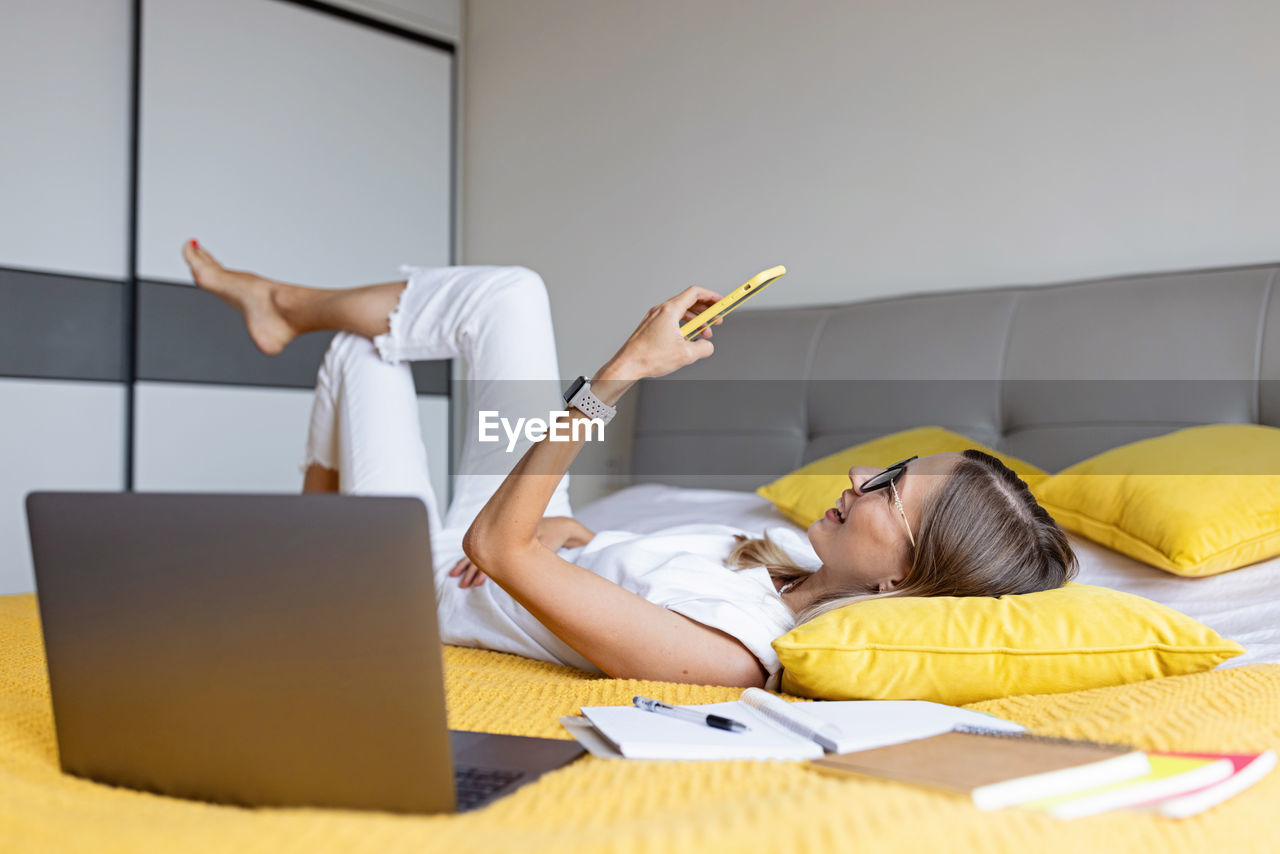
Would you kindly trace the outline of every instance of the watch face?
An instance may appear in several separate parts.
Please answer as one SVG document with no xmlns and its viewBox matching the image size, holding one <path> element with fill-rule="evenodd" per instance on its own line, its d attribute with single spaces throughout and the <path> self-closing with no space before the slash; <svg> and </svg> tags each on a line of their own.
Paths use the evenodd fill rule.
<svg viewBox="0 0 1280 854">
<path fill-rule="evenodd" d="M 571 401 L 574 396 L 578 393 L 586 382 L 585 376 L 578 376 L 565 391 L 563 397 L 566 402 Z"/>
</svg>

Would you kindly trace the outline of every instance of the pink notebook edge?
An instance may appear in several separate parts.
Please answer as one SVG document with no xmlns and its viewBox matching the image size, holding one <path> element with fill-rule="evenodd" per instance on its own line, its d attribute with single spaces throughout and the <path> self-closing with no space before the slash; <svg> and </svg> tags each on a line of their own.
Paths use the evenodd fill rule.
<svg viewBox="0 0 1280 854">
<path fill-rule="evenodd" d="M 1223 794 L 1221 798 L 1209 799 L 1193 811 L 1179 814 L 1166 814 L 1167 817 L 1182 818 L 1190 817 L 1226 801 L 1248 789 L 1265 777 L 1278 764 L 1275 750 L 1268 749 L 1258 753 L 1217 753 L 1170 751 L 1148 751 L 1152 755 L 1157 755 L 1210 760 L 1229 760 L 1232 764 L 1232 774 L 1216 782 L 1174 795 L 1156 798 L 1132 806 L 1136 808 L 1162 811 L 1182 802 L 1193 802 L 1216 790 L 1221 790 Z"/>
</svg>

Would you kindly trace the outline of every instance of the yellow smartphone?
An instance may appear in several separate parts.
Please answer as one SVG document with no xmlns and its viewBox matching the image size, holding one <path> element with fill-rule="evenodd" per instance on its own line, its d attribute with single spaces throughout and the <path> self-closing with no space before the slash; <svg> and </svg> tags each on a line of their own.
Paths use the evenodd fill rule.
<svg viewBox="0 0 1280 854">
<path fill-rule="evenodd" d="M 785 266 L 775 266 L 758 274 L 681 327 L 681 332 L 685 340 L 692 340 L 699 335 L 702 329 L 716 319 L 725 315 L 762 290 L 787 272 Z"/>
</svg>

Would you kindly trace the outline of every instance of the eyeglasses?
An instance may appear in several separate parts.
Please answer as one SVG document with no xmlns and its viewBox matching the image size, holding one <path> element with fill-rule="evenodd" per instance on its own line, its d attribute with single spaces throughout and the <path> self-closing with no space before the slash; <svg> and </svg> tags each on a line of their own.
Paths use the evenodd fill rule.
<svg viewBox="0 0 1280 854">
<path fill-rule="evenodd" d="M 896 483 L 905 473 L 907 465 L 919 457 L 913 456 L 888 467 L 883 471 L 864 482 L 859 488 L 859 492 L 864 494 L 886 488 L 890 489 L 893 500 L 906 528 L 911 546 L 915 547 L 916 543 L 902 503 L 896 488 Z"/>
</svg>

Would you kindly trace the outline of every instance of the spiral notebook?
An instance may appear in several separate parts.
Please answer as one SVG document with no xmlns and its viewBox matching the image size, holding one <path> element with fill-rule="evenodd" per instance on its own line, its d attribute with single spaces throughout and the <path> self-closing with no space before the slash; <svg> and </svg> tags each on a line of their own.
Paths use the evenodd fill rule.
<svg viewBox="0 0 1280 854">
<path fill-rule="evenodd" d="M 976 726 L 1011 733 L 1024 731 L 1021 725 L 977 712 L 924 701 L 829 701 L 789 703 L 760 689 L 749 688 L 734 702 L 683 706 L 690 709 L 740 720 L 751 728 L 748 732 L 737 733 L 714 729 L 704 725 L 640 710 L 630 705 L 581 707 L 582 717 L 562 717 L 559 722 L 594 755 L 630 759 L 760 759 L 801 760 L 818 758 L 829 752 L 846 752 L 918 739 L 946 732 L 960 726 Z"/>
</svg>

